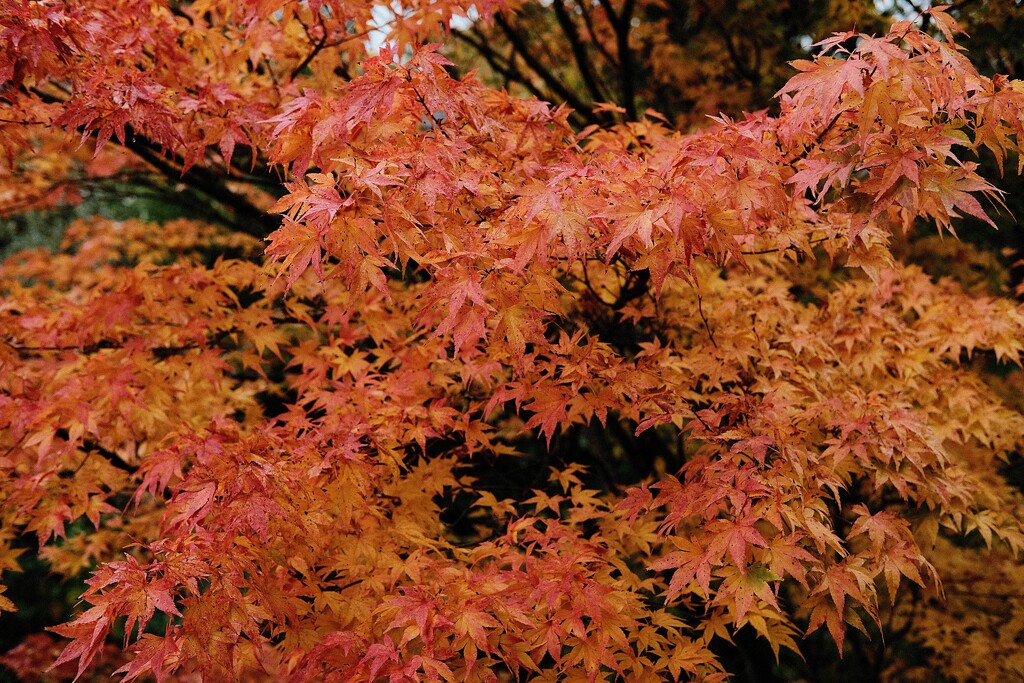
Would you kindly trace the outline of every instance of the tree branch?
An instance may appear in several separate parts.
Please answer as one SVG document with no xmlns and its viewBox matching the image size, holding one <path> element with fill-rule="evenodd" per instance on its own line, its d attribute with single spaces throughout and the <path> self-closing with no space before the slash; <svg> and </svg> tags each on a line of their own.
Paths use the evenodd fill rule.
<svg viewBox="0 0 1024 683">
<path fill-rule="evenodd" d="M 593 23 L 593 19 L 590 13 L 586 2 L 583 2 L 578 5 L 592 43 L 594 44 L 596 48 L 607 61 L 611 65 L 617 69 L 619 68 L 618 62 L 612 54 L 606 49 L 604 45 L 598 38 L 596 30 Z"/>
<path fill-rule="evenodd" d="M 231 209 L 234 214 L 234 220 L 229 225 L 234 229 L 259 238 L 264 237 L 277 228 L 279 219 L 262 211 L 243 196 L 233 191 L 226 186 L 222 175 L 214 173 L 205 167 L 195 166 L 184 172 L 176 164 L 169 162 L 153 143 L 145 138 L 126 131 L 125 147 L 163 174 L 170 181 L 184 182 L 202 194 Z"/>
<path fill-rule="evenodd" d="M 278 227 L 279 219 L 266 213 L 254 205 L 244 196 L 228 188 L 223 175 L 201 166 L 193 166 L 185 172 L 183 158 L 153 142 L 126 124 L 124 146 L 157 170 L 171 182 L 183 182 L 202 194 L 229 208 L 234 214 L 234 220 L 226 221 L 232 229 L 262 238 Z M 25 92 L 51 104 L 67 104 L 61 99 L 34 88 Z M 89 134 L 95 136 L 96 130 Z"/>
<path fill-rule="evenodd" d="M 313 38 L 309 29 L 304 23 L 302 24 L 306 34 L 313 43 L 313 48 L 309 53 L 292 71 L 289 77 L 289 81 L 293 81 L 313 60 L 324 48 L 327 43 L 327 31 L 324 25 L 322 17 L 320 17 L 320 22 L 323 33 L 319 40 L 313 42 Z"/>
<path fill-rule="evenodd" d="M 571 48 L 582 79 L 595 101 L 604 101 L 608 99 L 600 85 L 594 72 L 592 63 L 586 51 L 586 47 L 580 38 L 578 31 L 564 4 L 564 0 L 553 0 L 553 7 L 556 18 Z"/>
<path fill-rule="evenodd" d="M 491 68 L 505 77 L 507 87 L 509 82 L 521 83 L 536 99 L 547 100 L 551 98 L 534 84 L 532 80 L 520 71 L 511 60 L 501 61 L 502 57 L 487 43 L 485 38 L 475 38 L 466 33 L 458 31 L 452 31 L 456 38 L 468 44 L 482 56 Z M 570 115 L 578 125 L 584 126 L 590 123 L 584 112 L 574 110 Z M 515 53 L 516 47 L 513 45 L 513 56 Z"/>
<path fill-rule="evenodd" d="M 496 14 L 495 21 L 529 67 L 547 86 L 551 91 L 579 113 L 589 123 L 600 125 L 605 122 L 603 117 L 595 113 L 589 105 L 581 100 L 566 86 L 529 51 L 523 39 L 508 22 L 502 14 Z"/>
<path fill-rule="evenodd" d="M 119 349 L 124 348 L 122 344 L 109 340 L 103 340 L 93 344 L 77 345 L 24 346 L 7 341 L 2 342 L 17 353 L 21 359 L 34 358 L 41 358 L 43 353 L 56 353 L 69 351 L 79 353 L 83 355 L 91 355 L 103 350 Z M 189 345 L 152 347 L 146 350 L 153 354 L 157 359 L 161 360 L 186 353 L 188 351 L 209 348 L 198 344 L 187 344 Z"/>
<path fill-rule="evenodd" d="M 704 312 L 702 304 L 702 296 L 698 295 L 697 299 L 698 307 L 698 311 L 706 331 L 713 346 L 717 349 L 718 345 L 713 332 L 710 326 L 707 318 Z"/>
<path fill-rule="evenodd" d="M 633 12 L 635 8 L 635 0 L 626 0 L 621 14 L 618 19 L 613 22 L 617 38 L 617 50 L 619 58 L 623 101 L 622 105 L 626 111 L 626 116 L 631 120 L 637 120 L 637 113 L 635 101 L 635 75 L 632 52 L 629 47 L 629 35 L 632 27 L 631 23 Z"/>
</svg>

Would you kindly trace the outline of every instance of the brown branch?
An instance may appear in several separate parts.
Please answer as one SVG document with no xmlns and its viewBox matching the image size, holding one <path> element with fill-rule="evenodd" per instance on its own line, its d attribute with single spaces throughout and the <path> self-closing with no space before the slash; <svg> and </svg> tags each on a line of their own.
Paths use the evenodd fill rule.
<svg viewBox="0 0 1024 683">
<path fill-rule="evenodd" d="M 635 299 L 647 293 L 650 280 L 650 271 L 646 269 L 630 272 L 614 304 L 614 308 L 618 310 Z"/>
<path fill-rule="evenodd" d="M 718 345 L 713 332 L 710 327 L 708 320 L 704 312 L 702 304 L 702 296 L 697 295 L 698 311 L 706 331 L 713 345 L 717 350 Z"/>
<path fill-rule="evenodd" d="M 508 22 L 502 14 L 497 14 L 494 21 L 500 28 L 531 70 L 540 78 L 551 91 L 579 113 L 589 123 L 599 125 L 605 122 L 602 116 L 597 115 L 588 104 L 584 102 L 564 84 L 529 51 L 525 42 L 522 37 Z"/>
<path fill-rule="evenodd" d="M 446 138 L 450 139 L 450 135 L 440 124 L 440 122 L 435 119 L 434 114 L 430 110 L 424 98 L 415 85 L 411 85 L 413 91 L 424 112 L 424 123 L 430 126 L 430 130 L 435 131 L 440 131 Z M 407 78 L 411 84 L 411 74 Z"/>
<path fill-rule="evenodd" d="M 506 77 L 506 87 L 509 81 L 514 81 L 520 83 L 539 99 L 543 99 L 544 93 L 515 66 L 513 59 L 516 52 L 513 45 L 512 56 L 502 62 L 501 57 L 487 42 L 483 36 L 476 38 L 467 33 L 460 31 L 452 31 L 455 37 L 469 45 L 481 55 L 487 61 L 489 66 Z"/>
<path fill-rule="evenodd" d="M 453 31 L 453 36 L 469 45 L 481 55 L 492 69 L 504 76 L 506 80 L 505 87 L 512 81 L 521 84 L 537 99 L 545 100 L 549 98 L 533 81 L 520 71 L 512 60 L 516 52 L 515 46 L 513 46 L 512 57 L 502 62 L 502 57 L 489 45 L 484 37 L 476 38 L 466 33 L 458 31 Z M 570 115 L 578 125 L 583 126 L 591 122 L 585 116 L 583 112 L 573 111 Z"/>
<path fill-rule="evenodd" d="M 762 255 L 781 252 L 791 249 L 798 249 L 797 245 L 789 245 L 787 246 L 768 249 L 748 251 L 740 251 L 739 253 L 743 255 Z M 812 246 L 819 244 L 828 240 L 830 237 L 823 237 L 811 240 L 807 243 Z"/>
<path fill-rule="evenodd" d="M 518 70 L 515 65 L 516 55 L 516 51 L 515 46 L 511 46 L 509 55 L 505 60 L 510 69 L 515 70 L 518 74 Z M 533 84 L 532 80 L 523 78 L 520 80 L 525 86 L 533 92 L 538 99 L 543 99 L 540 94 L 540 90 Z M 507 90 L 510 84 L 510 76 L 506 73 L 505 81 L 502 86 Z"/>
<path fill-rule="evenodd" d="M 43 192 L 21 197 L 18 201 L 13 202 L 10 204 L 0 206 L 0 217 L 6 217 L 23 211 L 30 210 L 33 206 L 44 200 L 55 191 L 63 187 L 79 185 L 79 181 L 68 179 L 52 182 Z"/>
<path fill-rule="evenodd" d="M 173 0 L 168 3 L 168 7 L 173 15 L 186 19 L 190 24 L 194 25 L 194 18 L 183 10 L 179 2 Z"/>
<path fill-rule="evenodd" d="M 610 0 L 599 0 L 599 3 L 606 13 L 610 23 L 614 27 L 618 21 L 618 16 L 613 7 Z"/>
<path fill-rule="evenodd" d="M 585 285 L 588 290 L 598 301 L 606 306 L 611 307 L 615 307 L 615 302 L 611 302 L 605 301 L 603 297 L 596 291 L 589 279 L 589 274 L 586 261 L 582 265 L 584 275 L 583 280 Z"/>
<path fill-rule="evenodd" d="M 590 59 L 586 51 L 586 46 L 580 38 L 578 31 L 564 4 L 564 0 L 553 0 L 552 4 L 557 21 L 570 45 L 581 77 L 595 101 L 603 101 L 608 99 L 599 84 Z"/>
<path fill-rule="evenodd" d="M 631 22 L 636 0 L 626 0 L 621 15 L 613 24 L 617 37 L 617 49 L 620 65 L 620 70 L 622 82 L 622 105 L 626 111 L 626 116 L 631 120 L 637 120 L 637 113 L 635 101 L 635 80 L 636 76 L 633 63 L 633 56 L 629 46 L 629 35 L 632 27 Z"/>
<path fill-rule="evenodd" d="M 616 49 L 620 74 L 620 81 L 622 105 L 629 120 L 637 120 L 637 113 L 635 103 L 634 68 L 632 54 L 629 47 L 629 36 L 633 12 L 635 8 L 635 0 L 625 0 L 621 14 L 615 12 L 610 0 L 599 0 L 600 5 L 605 11 L 616 36 Z"/>
<path fill-rule="evenodd" d="M 129 474 L 133 474 L 138 471 L 139 467 L 129 463 L 119 456 L 117 453 L 106 448 L 94 441 L 86 439 L 82 441 L 80 448 L 86 451 L 87 455 L 79 466 L 81 467 L 92 453 L 95 453 L 107 461 L 116 468 L 124 471 Z"/>
<path fill-rule="evenodd" d="M 34 208 L 44 209 L 48 207 L 38 207 L 39 203 L 45 200 L 54 192 L 65 187 L 77 187 L 90 186 L 93 190 L 102 189 L 104 185 L 120 183 L 130 184 L 139 187 L 155 190 L 156 186 L 152 179 L 158 176 L 147 171 L 143 172 L 129 171 L 103 177 L 72 177 L 54 180 L 42 191 L 31 195 L 23 196 L 8 204 L 0 205 L 0 217 L 7 217 Z"/>
<path fill-rule="evenodd" d="M 328 33 L 321 17 L 320 18 L 320 23 L 322 31 L 322 36 L 313 44 L 313 48 L 309 53 L 291 72 L 289 77 L 289 81 L 293 81 L 315 58 L 326 46 Z M 309 29 L 303 21 L 302 25 L 308 38 L 313 41 L 311 33 Z"/>
<path fill-rule="evenodd" d="M 16 125 L 33 126 L 48 126 L 53 125 L 49 122 L 44 121 L 22 120 L 0 118 L 0 123 Z"/>
<path fill-rule="evenodd" d="M 183 172 L 181 167 L 167 160 L 166 156 L 175 156 L 161 152 L 157 146 L 142 136 L 137 136 L 133 133 L 126 136 L 124 146 L 162 173 L 168 180 L 183 182 L 202 194 L 231 209 L 235 215 L 230 224 L 232 228 L 255 237 L 262 238 L 278 227 L 279 219 L 264 212 L 243 196 L 231 190 L 226 186 L 223 176 L 215 173 L 204 167 L 194 166 Z"/>
<path fill-rule="evenodd" d="M 123 146 L 152 166 L 173 183 L 183 182 L 198 192 L 230 209 L 234 214 L 234 220 L 226 221 L 233 229 L 258 237 L 263 237 L 276 228 L 279 222 L 278 218 L 267 214 L 253 204 L 244 196 L 228 188 L 223 175 L 201 166 L 193 166 L 186 171 L 183 158 L 139 133 L 130 124 L 124 127 L 125 136 Z M 50 104 L 67 104 L 64 100 L 35 88 L 24 91 Z M 87 133 L 95 138 L 96 130 Z"/>
<path fill-rule="evenodd" d="M 947 583 L 943 590 L 948 594 L 959 595 L 987 599 L 1024 599 L 1024 593 L 1020 592 L 982 591 L 978 591 L 967 589 L 951 588 Z"/>
<path fill-rule="evenodd" d="M 4 340 L 4 344 L 18 353 L 21 359 L 40 358 L 45 353 L 74 352 L 84 355 L 91 355 L 103 350 L 124 349 L 124 344 L 113 341 L 106 340 L 84 345 L 53 345 L 25 346 Z M 154 355 L 158 360 L 162 360 L 185 353 L 192 350 L 209 348 L 199 344 L 188 344 L 177 346 L 163 346 L 151 347 L 145 350 Z"/>
<path fill-rule="evenodd" d="M 728 32 L 723 24 L 716 22 L 717 27 L 726 49 L 727 53 L 735 68 L 737 75 L 746 80 L 753 85 L 757 85 L 761 79 L 761 74 L 755 70 L 751 69 L 748 65 L 742 58 L 737 48 Z"/>
<path fill-rule="evenodd" d="M 590 13 L 586 2 L 583 2 L 578 5 L 586 27 L 592 42 L 596 48 L 609 63 L 617 69 L 619 68 L 618 62 L 599 39 Z"/>
</svg>

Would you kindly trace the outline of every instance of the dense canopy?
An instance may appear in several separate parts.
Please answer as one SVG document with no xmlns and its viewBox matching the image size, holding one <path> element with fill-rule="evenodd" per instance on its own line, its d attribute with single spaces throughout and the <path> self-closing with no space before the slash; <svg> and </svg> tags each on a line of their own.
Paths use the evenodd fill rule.
<svg viewBox="0 0 1024 683">
<path fill-rule="evenodd" d="M 175 218 L 161 222 L 80 213 L 57 249 L 13 253 L 0 273 L 0 572 L 14 586 L 20 571 L 52 572 L 85 589 L 78 607 L 33 635 L 15 611 L 0 622 L 27 632 L 0 661 L 25 679 L 56 662 L 55 675 L 189 680 L 400 681 L 750 680 L 862 675 L 875 680 L 1006 678 L 1024 673 L 1018 642 L 1024 632 L 1024 499 L 1021 495 L 1023 306 L 997 285 L 936 276 L 919 245 L 1002 215 L 1008 201 L 989 169 L 1019 174 L 1024 130 L 1024 82 L 1004 74 L 1021 61 L 1010 48 L 964 53 L 960 24 L 1020 21 L 1012 9 L 943 6 L 889 15 L 874 3 L 555 1 L 534 4 L 312 0 L 0 0 L 0 213 L 11 218 L 101 197 L 148 197 Z M 0 610 L 26 609 L 0 594 Z"/>
</svg>

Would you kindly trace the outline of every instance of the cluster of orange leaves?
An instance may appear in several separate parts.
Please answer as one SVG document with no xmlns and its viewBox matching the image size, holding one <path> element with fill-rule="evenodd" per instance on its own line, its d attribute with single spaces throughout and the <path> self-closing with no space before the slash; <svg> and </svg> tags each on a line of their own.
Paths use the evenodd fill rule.
<svg viewBox="0 0 1024 683">
<path fill-rule="evenodd" d="M 941 9 L 930 11 L 945 41 L 898 22 L 885 37 L 838 35 L 780 91 L 780 115 L 756 114 L 681 136 L 655 119 L 575 132 L 566 110 L 452 77 L 436 46 L 418 44 L 437 23 L 469 9 L 447 3 L 411 3 L 378 56 L 362 56 L 350 81 L 332 83 L 328 53 L 304 64 L 303 31 L 357 54 L 374 6 L 360 2 L 197 2 L 175 14 L 160 2 L 126 13 L 120 3 L 4 1 L 0 67 L 6 107 L 58 109 L 53 124 L 105 142 L 138 131 L 192 165 L 249 144 L 287 173 L 286 192 L 273 208 L 283 219 L 266 246 L 186 220 L 161 226 L 97 220 L 73 226 L 60 253 L 26 252 L 5 263 L 0 282 L 0 570 L 18 570 L 18 536 L 32 532 L 51 567 L 71 577 L 89 571 L 82 613 L 54 630 L 71 641 L 58 659 L 85 674 L 114 628 L 125 634 L 124 678 L 444 681 L 555 680 L 725 678 L 713 643 L 748 625 L 778 652 L 823 626 L 842 649 L 848 625 L 864 630 L 911 585 L 935 591 L 942 578 L 929 554 L 938 538 L 972 535 L 1012 553 L 1024 549 L 1022 497 L 999 473 L 1000 461 L 1024 447 L 1024 423 L 963 360 L 976 352 L 1020 363 L 1024 310 L 1009 300 L 974 296 L 892 258 L 891 236 L 924 218 L 947 230 L 960 215 L 985 216 L 977 197 L 999 198 L 964 155 L 984 148 L 1001 160 L 1019 152 L 1024 126 L 1024 88 L 978 74 L 952 40 L 957 27 Z M 588 488 L 578 467 L 560 467 L 525 499 L 506 499 L 476 485 L 473 469 L 518 452 L 527 432 L 547 443 L 575 426 L 615 421 L 639 432 L 656 428 L 681 441 L 683 468 L 621 491 Z M 851 268 L 802 298 L 797 285 L 814 254 Z M 472 495 L 469 535 L 441 522 L 444 500 Z M 0 136 L 8 159 L 24 153 L 26 141 Z M 110 55 L 140 68 L 95 70 Z M 636 330 L 632 346 L 613 340 L 616 325 Z M 628 291 L 642 274 L 650 283 L 641 296 Z"/>
</svg>

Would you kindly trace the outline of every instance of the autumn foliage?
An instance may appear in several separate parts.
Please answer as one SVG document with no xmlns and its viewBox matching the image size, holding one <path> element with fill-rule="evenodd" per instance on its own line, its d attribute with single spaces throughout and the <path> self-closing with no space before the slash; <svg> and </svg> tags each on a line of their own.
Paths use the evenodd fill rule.
<svg viewBox="0 0 1024 683">
<path fill-rule="evenodd" d="M 0 660 L 28 680 L 50 665 L 79 678 L 116 670 L 127 680 L 449 681 L 724 680 L 756 647 L 784 660 L 826 638 L 888 680 L 974 677 L 952 645 L 970 641 L 996 677 L 1019 674 L 1024 611 L 1018 554 L 1024 549 L 1024 497 L 1008 476 L 1024 447 L 1024 422 L 1013 373 L 1024 349 L 1024 310 L 1013 298 L 981 295 L 896 258 L 920 224 L 951 238 L 961 216 L 986 220 L 1002 195 L 977 169 L 983 156 L 1016 173 L 1024 138 L 1024 82 L 980 75 L 957 44 L 959 26 L 944 6 L 870 34 L 835 33 L 792 67 L 770 110 L 704 122 L 656 114 L 658 82 L 616 99 L 610 75 L 624 63 L 620 33 L 634 14 L 652 20 L 661 4 L 637 0 L 589 5 L 595 28 L 576 39 L 596 56 L 590 101 L 619 101 L 582 110 L 502 89 L 455 64 L 475 34 L 446 31 L 454 16 L 494 32 L 538 8 L 441 0 L 403 1 L 400 14 L 360 0 L 0 1 L 0 210 L 13 213 L 69 201 L 96 179 L 160 177 L 189 191 L 195 216 L 161 224 L 94 218 L 71 225 L 60 250 L 16 253 L 0 272 L 0 569 L 8 579 L 30 555 L 85 588 L 77 614 L 45 636 L 37 634 Z M 669 44 L 649 64 L 674 64 Z"/>
</svg>

